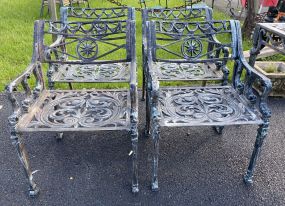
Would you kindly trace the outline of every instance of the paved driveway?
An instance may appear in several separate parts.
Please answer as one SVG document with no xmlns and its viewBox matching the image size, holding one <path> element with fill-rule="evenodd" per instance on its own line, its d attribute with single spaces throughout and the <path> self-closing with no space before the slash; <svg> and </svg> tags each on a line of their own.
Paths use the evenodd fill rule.
<svg viewBox="0 0 285 206">
<path fill-rule="evenodd" d="M 27 197 L 27 184 L 15 151 L 9 139 L 7 124 L 7 117 L 10 112 L 5 95 L 0 95 L 0 105 L 5 106 L 0 111 L 0 126 L 1 130 L 0 147 L 0 205 L 6 206 L 13 205 L 118 205 L 223 205 L 285 205 L 285 137 L 285 99 L 270 99 L 270 103 L 273 113 L 269 135 L 264 145 L 261 158 L 257 166 L 255 180 L 253 187 L 247 187 L 243 184 L 242 176 L 246 170 L 253 146 L 256 133 L 256 126 L 237 126 L 225 128 L 223 136 L 219 136 L 209 127 L 182 128 L 162 129 L 159 172 L 160 190 L 157 194 L 150 191 L 151 152 L 151 139 L 140 138 L 139 145 L 140 194 L 132 195 L 130 191 L 130 167 L 131 160 L 128 154 L 130 150 L 130 140 L 126 132 L 107 132 L 80 134 L 67 134 L 63 141 L 58 144 L 51 134 L 41 133 L 25 136 L 25 140 L 30 157 L 32 168 L 39 171 L 35 174 L 35 179 L 41 189 L 40 195 L 35 200 Z M 143 104 L 140 104 L 140 117 L 141 124 L 140 131 L 142 131 L 144 108 Z"/>
</svg>

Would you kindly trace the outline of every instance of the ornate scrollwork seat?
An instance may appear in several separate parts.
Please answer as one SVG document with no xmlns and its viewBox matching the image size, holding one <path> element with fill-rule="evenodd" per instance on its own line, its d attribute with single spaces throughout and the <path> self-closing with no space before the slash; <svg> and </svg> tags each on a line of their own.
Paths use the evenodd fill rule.
<svg viewBox="0 0 285 206">
<path fill-rule="evenodd" d="M 131 108 L 129 104 L 130 100 L 130 95 L 128 90 L 83 90 L 74 90 L 70 91 L 58 90 L 51 90 L 43 93 L 40 100 L 29 109 L 33 111 L 33 114 L 29 113 L 26 114 L 19 120 L 17 128 L 19 132 L 32 132 L 45 131 L 58 132 L 58 130 L 65 131 L 86 131 L 109 130 L 128 130 L 130 127 L 130 114 Z"/>
<path fill-rule="evenodd" d="M 153 161 L 152 190 L 158 190 L 158 163 L 160 128 L 165 127 L 206 126 L 213 126 L 219 134 L 221 133 L 224 126 L 235 125 L 254 124 L 259 126 L 254 148 L 244 180 L 247 183 L 253 183 L 253 174 L 256 163 L 263 141 L 267 135 L 271 113 L 267 105 L 267 98 L 272 86 L 269 79 L 256 71 L 247 63 L 243 55 L 240 25 L 238 21 L 229 21 L 180 22 L 174 21 L 151 21 L 146 23 L 147 39 L 147 94 L 148 98 L 146 111 L 147 115 L 146 126 L 146 134 L 151 134 L 154 146 Z M 211 68 L 214 64 L 219 72 L 223 73 L 222 85 L 218 79 L 212 79 L 211 84 L 202 86 L 198 85 L 196 80 L 201 80 L 209 78 L 197 68 L 207 65 Z M 256 81 L 262 86 L 262 93 L 254 93 L 253 85 Z M 228 85 L 228 77 L 230 72 L 232 72 L 232 84 Z M 169 85 L 170 81 L 175 81 L 176 86 L 164 86 Z M 183 86 L 179 86 L 178 80 L 183 80 Z M 193 68 L 196 68 L 195 72 L 191 72 Z M 211 43 L 211 49 L 207 48 Z M 232 65 L 232 69 L 227 68 Z M 217 40 L 213 39 L 213 35 Z"/>
<path fill-rule="evenodd" d="M 193 88 L 189 87 L 169 88 L 164 88 L 160 89 L 159 103 L 158 108 L 160 112 L 160 125 L 169 127 L 176 126 L 196 126 L 194 125 L 201 126 L 201 125 L 208 126 L 214 126 L 222 124 L 223 126 L 227 125 L 256 124 L 262 124 L 261 114 L 257 111 L 252 110 L 244 101 L 233 88 L 225 86 L 219 87 L 197 87 Z"/>
<path fill-rule="evenodd" d="M 7 92 L 13 108 L 13 113 L 9 118 L 9 122 L 11 129 L 11 138 L 16 148 L 29 183 L 29 195 L 33 197 L 37 195 L 39 190 L 33 179 L 33 175 L 23 141 L 22 134 L 41 131 L 46 132 L 58 133 L 67 132 L 92 132 L 102 130 L 124 130 L 129 132 L 132 146 L 132 192 L 138 192 L 137 148 L 138 142 L 138 131 L 137 127 L 138 121 L 137 94 L 136 63 L 135 36 L 135 21 L 86 22 L 84 23 L 77 22 L 71 23 L 36 21 L 34 29 L 34 49 L 31 63 L 25 71 L 20 76 L 7 86 Z M 62 90 L 46 89 L 42 73 L 42 69 L 44 62 L 53 65 L 49 68 L 56 72 L 48 72 L 49 78 L 55 78 L 54 74 L 59 74 L 63 81 L 70 81 L 74 74 L 69 74 L 70 70 L 77 71 L 79 81 L 82 75 L 86 77 L 85 82 L 89 81 L 110 82 L 108 86 L 112 87 L 111 82 L 124 82 L 125 88 L 117 89 Z M 119 50 L 119 59 L 125 54 L 126 59 L 116 61 L 116 59 L 100 60 L 100 56 L 110 52 L 106 47 L 102 54 L 100 51 L 94 53 L 93 45 L 98 45 L 99 50 L 101 49 L 99 42 L 105 42 L 110 34 L 119 35 L 120 44 L 109 43 L 116 48 L 110 50 L 113 52 Z M 44 36 L 55 34 L 58 38 L 49 46 L 45 46 Z M 21 85 L 25 92 L 24 99 L 14 93 Z M 73 48 L 73 53 L 66 53 L 66 45 L 70 46 L 70 52 Z M 64 39 L 68 35 L 73 37 L 70 39 Z"/>
</svg>

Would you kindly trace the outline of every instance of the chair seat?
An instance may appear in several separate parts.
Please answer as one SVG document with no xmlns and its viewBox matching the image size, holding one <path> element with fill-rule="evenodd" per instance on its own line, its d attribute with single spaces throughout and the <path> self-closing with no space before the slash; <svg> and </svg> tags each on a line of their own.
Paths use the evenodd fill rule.
<svg viewBox="0 0 285 206">
<path fill-rule="evenodd" d="M 17 127 L 18 131 L 24 132 L 43 131 L 53 131 L 57 132 L 64 131 L 77 131 L 114 130 L 130 130 L 130 98 L 128 90 L 98 90 L 94 91 L 88 90 L 65 90 L 57 90 L 55 91 L 51 90 L 49 91 L 45 91 L 39 99 L 39 101 L 30 108 L 29 113 L 25 114 L 19 121 Z"/>
<path fill-rule="evenodd" d="M 130 77 L 130 63 L 113 63 L 109 64 L 86 64 L 82 65 L 78 64 L 63 64 L 58 66 L 58 71 L 54 73 L 52 77 L 52 81 L 57 82 L 115 82 L 124 82 L 129 81 Z"/>
<path fill-rule="evenodd" d="M 160 92 L 159 111 L 161 115 L 160 126 L 199 126 L 208 125 L 219 126 L 230 125 L 253 124 L 262 124 L 263 122 L 259 113 L 250 108 L 247 102 L 238 95 L 234 89 L 228 86 L 221 86 L 217 87 L 195 87 L 173 88 L 164 87 L 160 88 Z"/>
<path fill-rule="evenodd" d="M 217 70 L 215 64 L 211 63 L 173 63 L 159 62 L 155 62 L 153 65 L 153 70 L 156 74 L 159 80 L 173 81 L 182 80 L 222 80 L 223 74 L 221 70 Z"/>
</svg>

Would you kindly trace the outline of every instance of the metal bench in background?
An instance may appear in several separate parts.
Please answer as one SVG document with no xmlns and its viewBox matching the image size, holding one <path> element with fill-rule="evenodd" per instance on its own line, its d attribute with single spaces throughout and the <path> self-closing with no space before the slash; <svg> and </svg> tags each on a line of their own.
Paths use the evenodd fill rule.
<svg viewBox="0 0 285 206">
<path fill-rule="evenodd" d="M 263 141 L 267 135 L 271 113 L 267 105 L 267 98 L 272 86 L 270 80 L 256 71 L 248 64 L 243 56 L 242 41 L 239 21 L 230 21 L 179 22 L 171 21 L 155 21 L 147 22 L 147 60 L 148 68 L 147 73 L 148 93 L 149 99 L 148 110 L 150 118 L 149 125 L 154 146 L 153 159 L 152 190 L 158 190 L 158 162 L 160 131 L 162 127 L 208 126 L 212 126 L 220 128 L 224 126 L 235 125 L 254 124 L 259 126 L 255 144 L 251 159 L 244 180 L 247 183 L 252 183 L 253 174 L 256 163 Z M 217 67 L 221 70 L 226 69 L 226 65 L 232 65 L 232 85 L 227 85 L 229 79 L 223 79 L 222 86 L 210 70 L 213 67 Z M 188 85 L 180 86 L 160 86 L 163 82 L 179 81 L 188 82 Z M 211 85 L 207 85 L 203 87 L 196 85 L 197 81 L 194 81 L 197 75 L 199 79 L 211 79 Z M 254 93 L 253 84 L 257 81 L 260 83 L 262 90 L 261 94 Z M 220 41 L 218 42 L 212 39 L 214 35 Z M 210 50 L 206 49 L 210 44 L 214 45 Z M 210 73 L 204 72 L 207 67 Z M 195 75 L 191 72 L 195 67 Z M 187 65 L 191 64 L 191 68 Z M 203 66 L 204 70 L 200 70 Z"/>
<path fill-rule="evenodd" d="M 73 7 L 75 3 L 78 6 L 83 3 L 85 7 L 90 7 L 89 2 L 89 0 L 55 0 L 56 5 L 57 4 L 59 4 L 60 7 L 65 6 L 69 6 Z M 41 3 L 40 17 L 42 18 L 43 17 L 44 7 L 48 5 L 48 0 L 42 0 Z"/>
<path fill-rule="evenodd" d="M 13 113 L 9 118 L 9 122 L 11 129 L 11 138 L 13 143 L 16 147 L 20 160 L 23 166 L 30 186 L 29 191 L 29 196 L 36 196 L 39 190 L 34 181 L 27 154 L 24 145 L 22 135 L 27 133 L 44 132 L 56 133 L 61 132 L 92 132 L 104 130 L 126 130 L 130 132 L 132 147 L 132 192 L 138 192 L 137 155 L 138 133 L 137 127 L 138 121 L 137 94 L 136 63 L 135 36 L 135 21 L 118 21 L 106 22 L 102 21 L 84 22 L 77 22 L 64 24 L 60 22 L 36 21 L 34 29 L 34 49 L 32 61 L 24 73 L 14 80 L 11 84 L 7 86 L 7 92 L 13 108 Z M 100 72 L 94 74 L 93 70 L 88 74 L 99 82 L 110 82 L 109 86 L 112 86 L 111 81 L 128 83 L 128 87 L 120 89 L 95 89 L 69 90 L 49 90 L 45 88 L 42 72 L 43 63 L 53 64 L 54 70 L 59 69 L 56 65 L 60 64 L 66 67 L 76 67 L 80 64 L 82 67 L 101 68 Z M 22 87 L 26 93 L 23 100 L 15 93 L 18 87 Z M 50 45 L 46 45 L 49 36 L 52 41 L 52 34 L 61 37 Z M 100 60 L 100 58 L 108 54 L 114 54 L 110 60 Z M 124 60 L 116 60 L 116 52 L 120 52 L 118 57 L 126 56 Z M 67 46 L 71 46 L 74 50 L 69 50 L 69 54 L 64 51 Z M 112 36 L 118 36 L 120 42 L 118 45 L 111 41 L 118 40 Z M 114 48 L 101 47 L 103 43 L 113 46 Z M 109 65 L 117 65 L 111 69 Z M 68 36 L 73 38 L 66 38 Z M 70 57 L 68 60 L 66 56 Z"/>
</svg>

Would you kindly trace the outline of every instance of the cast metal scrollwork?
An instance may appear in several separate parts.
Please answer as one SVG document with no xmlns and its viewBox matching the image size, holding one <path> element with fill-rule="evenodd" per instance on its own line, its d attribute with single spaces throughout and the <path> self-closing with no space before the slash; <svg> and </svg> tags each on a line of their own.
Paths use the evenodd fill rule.
<svg viewBox="0 0 285 206">
<path fill-rule="evenodd" d="M 218 70 L 216 66 L 212 63 L 213 67 L 212 69 L 208 64 L 196 63 L 197 64 L 189 63 L 171 63 L 157 62 L 153 64 L 153 68 L 159 80 L 165 80 L 172 79 L 170 80 L 197 79 L 222 79 L 222 72 Z"/>
<path fill-rule="evenodd" d="M 98 52 L 98 46 L 95 39 L 88 37 L 82 38 L 84 39 L 79 40 L 76 49 L 77 53 L 80 59 L 82 59 L 84 61 L 91 61 L 95 59 L 96 59 Z"/>
<path fill-rule="evenodd" d="M 71 7 L 67 7 L 63 14 L 64 15 L 68 17 L 79 18 L 83 18 L 90 19 L 94 20 L 94 19 L 98 20 L 107 19 L 111 19 L 123 17 L 128 17 L 128 7 L 114 8 L 87 8 Z"/>
<path fill-rule="evenodd" d="M 74 65 L 68 64 L 60 66 L 57 74 L 52 75 L 56 80 L 61 81 L 73 81 L 81 82 L 104 81 L 126 81 L 128 80 L 130 76 L 129 71 L 130 73 L 130 67 L 129 63 L 113 63 L 113 64 L 83 65 Z"/>
<path fill-rule="evenodd" d="M 115 127 L 113 128 L 120 127 L 124 128 L 128 126 L 129 112 L 126 104 L 128 96 L 126 92 L 111 92 L 107 91 L 103 92 L 87 91 L 77 92 L 67 91 L 65 92 L 59 92 L 53 93 L 44 100 L 41 107 L 42 108 L 33 118 L 31 122 L 27 124 L 27 128 L 32 128 L 36 129 L 43 128 L 82 128 Z"/>
<path fill-rule="evenodd" d="M 160 100 L 161 112 L 163 119 L 165 125 L 178 124 L 176 125 L 182 124 L 181 125 L 189 123 L 197 125 L 200 124 L 211 125 L 216 124 L 217 126 L 220 122 L 234 124 L 244 121 L 251 123 L 260 122 L 261 120 L 259 115 L 254 113 L 248 108 L 243 105 L 242 102 L 230 87 L 225 87 L 221 88 L 204 88 L 195 88 L 191 89 L 191 88 L 175 90 L 173 89 L 167 90 L 163 89 L 161 93 Z"/>
<path fill-rule="evenodd" d="M 198 58 L 199 56 L 202 52 L 202 44 L 200 40 L 198 39 L 189 38 L 189 39 L 184 40 L 184 41 L 181 47 L 181 51 L 185 58 L 190 58 L 190 59 L 194 58 Z"/>
</svg>

